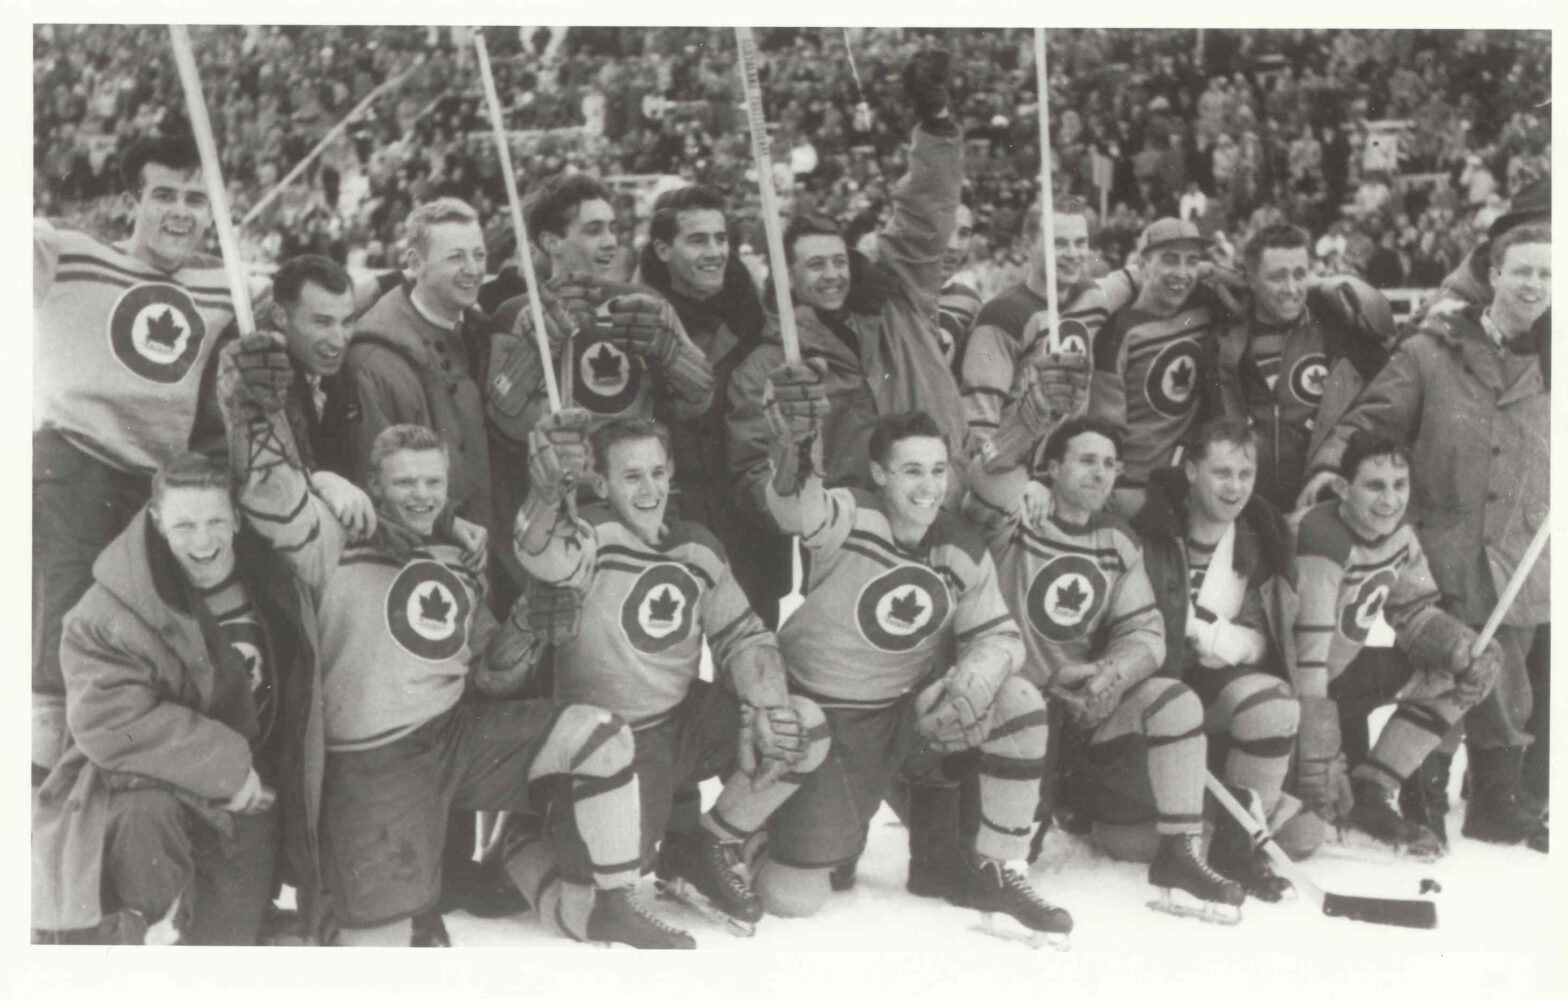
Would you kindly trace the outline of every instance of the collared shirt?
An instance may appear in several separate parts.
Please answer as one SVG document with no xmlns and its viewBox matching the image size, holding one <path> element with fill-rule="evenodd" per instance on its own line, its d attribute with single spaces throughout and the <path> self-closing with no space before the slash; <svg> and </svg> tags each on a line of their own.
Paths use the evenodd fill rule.
<svg viewBox="0 0 1568 999">
<path fill-rule="evenodd" d="M 408 297 L 415 310 L 426 320 L 433 325 L 445 331 L 451 332 L 458 328 L 460 320 L 447 320 L 438 316 L 423 304 L 414 289 L 410 289 Z"/>
</svg>

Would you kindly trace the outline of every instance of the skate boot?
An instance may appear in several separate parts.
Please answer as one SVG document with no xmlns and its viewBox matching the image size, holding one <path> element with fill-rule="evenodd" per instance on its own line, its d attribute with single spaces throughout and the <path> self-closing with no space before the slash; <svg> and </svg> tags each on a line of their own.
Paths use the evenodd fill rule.
<svg viewBox="0 0 1568 999">
<path fill-rule="evenodd" d="M 1292 884 L 1274 870 L 1266 855 L 1247 830 L 1226 810 L 1221 807 L 1216 816 L 1214 832 L 1208 852 L 1208 864 L 1218 873 L 1240 884 L 1247 894 L 1266 902 L 1279 902 L 1295 894 Z M 1225 785 L 1238 802 L 1251 813 L 1262 828 L 1268 828 L 1255 792 L 1246 787 Z"/>
<path fill-rule="evenodd" d="M 1452 756 L 1433 751 L 1415 773 L 1403 783 L 1399 797 L 1399 808 L 1404 817 L 1429 829 L 1446 850 L 1448 844 L 1446 821 L 1449 809 L 1448 790 Z"/>
<path fill-rule="evenodd" d="M 1247 894 L 1241 885 L 1217 873 L 1204 862 L 1201 855 L 1201 835 L 1197 833 L 1161 835 L 1157 853 L 1149 868 L 1148 882 L 1161 890 L 1161 898 L 1148 903 L 1151 908 L 1168 914 L 1192 917 L 1223 925 L 1235 925 L 1241 920 L 1240 908 Z M 1172 893 L 1180 891 L 1195 902 L 1188 902 Z"/>
<path fill-rule="evenodd" d="M 664 922 L 643 908 L 635 895 L 635 886 L 628 886 L 620 889 L 600 889 L 595 892 L 593 907 L 587 919 L 586 934 L 588 941 L 610 944 L 618 943 L 639 949 L 696 949 L 696 943 L 691 935 Z"/>
<path fill-rule="evenodd" d="M 1028 880 L 1026 863 L 1022 861 L 1006 862 L 981 858 L 970 870 L 965 893 L 950 899 L 956 904 L 979 910 L 982 915 L 978 930 L 1007 939 L 1018 939 L 1036 948 L 1048 945 L 1059 950 L 1069 950 L 1073 919 L 1067 911 L 1049 904 L 1038 895 Z M 1001 914 L 1012 918 L 1028 932 L 1027 937 L 1019 938 L 993 923 L 993 914 Z"/>
<path fill-rule="evenodd" d="M 1520 774 L 1523 751 L 1515 746 L 1490 749 L 1469 749 L 1470 794 L 1462 830 L 1463 836 L 1488 842 L 1510 844 L 1524 842 L 1537 833 L 1541 824 L 1541 815 L 1521 793 Z"/>
<path fill-rule="evenodd" d="M 689 906 L 710 920 L 741 936 L 752 936 L 763 913 L 763 905 L 744 875 L 739 843 L 721 840 L 701 826 L 696 829 L 668 834 L 660 850 L 656 873 L 657 885 L 661 895 Z"/>
<path fill-rule="evenodd" d="M 1406 819 L 1395 807 L 1394 792 L 1371 778 L 1352 778 L 1352 791 L 1354 802 L 1348 817 L 1351 825 L 1399 852 L 1414 857 L 1435 857 L 1441 855 L 1443 847 L 1435 834 L 1424 825 Z"/>
<path fill-rule="evenodd" d="M 962 847 L 959 830 L 960 786 L 955 782 L 912 781 L 909 786 L 908 824 L 910 857 L 906 890 L 917 896 L 949 899 L 964 894 L 968 877 L 968 852 Z"/>
</svg>

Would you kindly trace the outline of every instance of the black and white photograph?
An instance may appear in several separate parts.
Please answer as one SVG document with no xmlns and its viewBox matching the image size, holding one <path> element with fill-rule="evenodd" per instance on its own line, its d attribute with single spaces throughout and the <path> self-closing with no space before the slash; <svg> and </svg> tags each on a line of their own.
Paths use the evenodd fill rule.
<svg viewBox="0 0 1568 999">
<path fill-rule="evenodd" d="M 1397 26 L 1245 26 L 1246 11 L 1178 27 L 1155 9 L 1118 27 L 887 26 L 936 14 L 881 5 L 859 13 L 883 26 L 777 27 L 820 9 L 681 12 L 615 8 L 620 24 L 523 25 L 573 8 L 458 4 L 386 11 L 216 6 L 76 21 L 31 7 L 32 103 L 32 302 L 30 430 L 10 451 L 31 465 L 31 576 L 7 591 L 31 635 L 30 785 L 13 861 L 31 857 L 22 994 L 112 985 L 119 966 L 248 992 L 323 948 L 380 948 L 341 971 L 360 990 L 401 992 L 467 958 L 393 959 L 388 948 L 475 948 L 523 994 L 956 994 L 1025 989 L 1093 995 L 1549 995 L 1556 976 L 1561 885 L 1549 854 L 1552 17 L 1494 27 L 1479 8 Z M 122 949 L 170 945 L 295 949 L 143 964 Z M 723 951 L 666 963 L 625 950 Z"/>
</svg>

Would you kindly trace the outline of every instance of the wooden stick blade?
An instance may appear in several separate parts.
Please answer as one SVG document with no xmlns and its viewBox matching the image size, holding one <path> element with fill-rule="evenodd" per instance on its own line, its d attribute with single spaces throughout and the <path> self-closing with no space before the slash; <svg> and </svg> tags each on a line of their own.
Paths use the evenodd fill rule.
<svg viewBox="0 0 1568 999">
<path fill-rule="evenodd" d="M 1323 910 L 1325 915 L 1384 925 L 1411 928 L 1430 929 L 1437 927 L 1437 912 L 1435 904 L 1431 900 L 1378 898 L 1344 895 L 1328 892 L 1324 895 Z"/>
</svg>

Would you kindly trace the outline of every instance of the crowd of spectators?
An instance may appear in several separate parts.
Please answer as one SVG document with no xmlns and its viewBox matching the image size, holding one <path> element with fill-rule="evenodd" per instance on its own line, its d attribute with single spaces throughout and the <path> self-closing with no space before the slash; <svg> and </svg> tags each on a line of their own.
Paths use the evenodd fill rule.
<svg viewBox="0 0 1568 999">
<path fill-rule="evenodd" d="M 1110 267 L 1124 260 L 1147 220 L 1179 212 L 1235 247 L 1257 226 L 1283 217 L 1310 228 L 1320 271 L 1357 271 L 1382 287 L 1430 286 L 1452 267 L 1524 184 L 1548 171 L 1550 33 L 1542 31 L 1080 29 L 1052 31 L 1049 50 L 1053 185 L 1096 206 L 1096 242 Z M 512 249 L 504 193 L 469 38 L 464 30 L 411 27 L 227 27 L 195 28 L 193 39 L 235 213 L 242 216 L 363 99 L 394 80 L 297 181 L 244 228 L 246 254 L 263 264 L 311 250 L 373 266 L 391 261 L 408 210 L 437 195 L 456 195 L 479 207 L 500 258 Z M 1032 33 L 1026 29 L 766 29 L 758 32 L 765 100 L 788 207 L 850 219 L 886 211 L 888 181 L 900 175 L 907 128 L 896 94 L 898 69 L 914 46 L 935 43 L 954 54 L 954 99 L 969 146 L 967 199 L 976 214 L 981 270 L 992 278 L 1022 262 L 1011 241 L 1038 185 L 1038 120 Z M 524 189 L 564 170 L 584 170 L 625 184 L 623 223 L 636 217 L 636 178 L 663 174 L 712 184 L 732 196 L 737 216 L 755 215 L 757 197 L 733 36 L 727 28 L 510 28 L 485 32 Z M 130 141 L 145 133 L 185 127 L 183 99 L 164 27 L 142 25 L 39 25 L 34 30 L 35 213 L 73 218 L 115 236 L 124 224 L 115 162 Z M 760 243 L 753 226 L 742 228 L 741 242 Z"/>
</svg>

